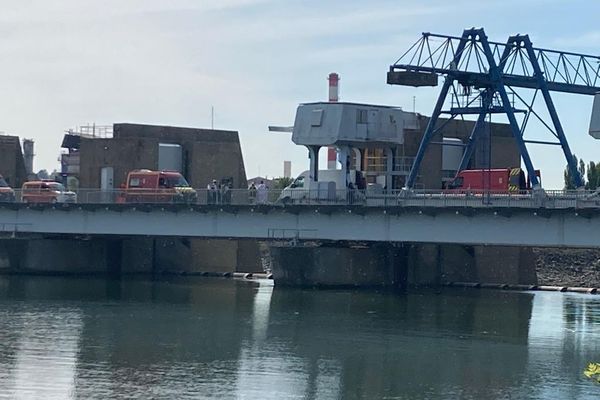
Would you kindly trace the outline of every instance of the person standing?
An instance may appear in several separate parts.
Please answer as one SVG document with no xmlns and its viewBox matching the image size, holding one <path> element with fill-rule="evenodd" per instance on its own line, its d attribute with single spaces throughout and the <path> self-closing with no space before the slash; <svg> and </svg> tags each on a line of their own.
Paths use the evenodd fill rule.
<svg viewBox="0 0 600 400">
<path fill-rule="evenodd" d="M 348 186 L 347 197 L 348 203 L 349 205 L 353 205 L 355 200 L 355 188 L 353 183 L 349 181 Z"/>
<path fill-rule="evenodd" d="M 265 204 L 267 201 L 267 188 L 263 181 L 261 179 L 261 183 L 258 185 L 257 190 L 257 196 L 256 196 L 258 205 L 259 204 Z"/>
<path fill-rule="evenodd" d="M 222 204 L 230 204 L 231 198 L 231 192 L 229 186 L 227 182 L 226 182 L 222 184 L 220 193 L 221 195 L 221 200 Z"/>
<path fill-rule="evenodd" d="M 218 187 L 217 186 L 217 181 L 213 179 L 213 180 L 207 187 L 207 204 L 216 204 Z"/>
<path fill-rule="evenodd" d="M 248 189 L 249 193 L 249 198 L 250 204 L 255 204 L 256 200 L 257 192 L 257 187 L 256 187 L 254 182 L 251 182 L 251 184 Z"/>
</svg>

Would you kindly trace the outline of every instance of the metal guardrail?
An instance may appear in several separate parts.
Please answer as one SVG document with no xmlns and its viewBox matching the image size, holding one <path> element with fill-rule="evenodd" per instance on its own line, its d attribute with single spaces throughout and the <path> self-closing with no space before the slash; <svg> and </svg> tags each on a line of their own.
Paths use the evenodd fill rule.
<svg viewBox="0 0 600 400">
<path fill-rule="evenodd" d="M 205 189 L 197 189 L 193 192 L 182 193 L 178 194 L 168 190 L 137 190 L 133 191 L 120 190 L 104 191 L 96 189 L 78 189 L 77 194 L 77 204 L 140 204 L 157 205 L 164 204 L 231 205 L 241 206 L 248 205 L 275 205 L 279 206 L 298 205 L 337 205 L 379 207 L 397 206 L 410 207 L 457 207 L 490 208 L 500 207 L 513 208 L 537 208 L 560 209 L 570 208 L 585 209 L 600 208 L 600 191 L 560 191 L 552 190 L 535 192 L 527 191 L 512 193 L 507 192 L 466 190 L 462 191 L 422 190 L 403 191 L 399 190 L 339 190 L 335 191 L 294 189 L 261 191 L 244 189 L 234 189 L 223 191 L 212 191 Z M 14 199 L 0 198 L 0 203 L 9 203 L 13 202 L 35 204 L 50 203 L 54 200 L 40 197 L 24 199 L 20 190 L 15 190 Z"/>
</svg>

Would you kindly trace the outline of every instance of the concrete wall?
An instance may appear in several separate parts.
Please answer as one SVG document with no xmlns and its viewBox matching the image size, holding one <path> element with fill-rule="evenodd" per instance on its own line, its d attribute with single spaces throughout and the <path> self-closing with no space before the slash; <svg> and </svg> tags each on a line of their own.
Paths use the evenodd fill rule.
<svg viewBox="0 0 600 400">
<path fill-rule="evenodd" d="M 202 156 L 196 156 L 191 158 L 190 163 L 190 178 L 195 187 L 204 188 L 214 179 L 219 180 L 233 178 L 233 188 L 242 189 L 247 188 L 246 176 L 239 141 L 235 142 L 210 142 L 196 141 L 192 147 L 192 154 L 202 154 Z"/>
<path fill-rule="evenodd" d="M 397 288 L 406 285 L 437 285 L 449 282 L 468 282 L 518 284 L 537 284 L 535 264 L 532 248 L 525 248 L 501 246 L 471 246 L 424 244 L 387 245 L 381 244 L 359 248 L 329 247 L 271 247 L 275 283 L 279 285 L 308 286 L 369 286 Z"/>
<path fill-rule="evenodd" d="M 136 274 L 148 274 L 153 272 L 155 268 L 154 239 L 150 238 L 130 238 L 122 240 L 121 259 L 121 275 Z"/>
<path fill-rule="evenodd" d="M 475 246 L 475 252 L 476 268 L 478 275 L 478 282 L 493 283 L 537 284 L 537 277 L 535 267 L 535 257 L 531 248 L 514 247 L 504 246 Z"/>
<path fill-rule="evenodd" d="M 404 285 L 404 260 L 402 250 L 392 246 L 376 245 L 369 247 L 352 248 L 336 247 L 285 247 L 271 246 L 271 254 L 273 265 L 273 274 L 276 285 L 289 286 L 331 286 L 354 287 L 382 287 L 397 288 Z"/>
<path fill-rule="evenodd" d="M 156 268 L 162 272 L 180 272 L 189 273 L 212 272 L 263 272 L 258 251 L 257 241 L 237 240 L 199 240 L 179 238 L 172 239 L 157 239 L 156 244 Z"/>
<path fill-rule="evenodd" d="M 226 131 L 133 124 L 114 124 L 114 137 L 105 139 L 82 137 L 80 147 L 80 188 L 100 188 L 101 167 L 114 167 L 114 188 L 125 182 L 128 171 L 141 168 L 158 169 L 158 143 L 181 144 L 183 153 L 183 174 L 191 185 L 196 188 L 204 188 L 214 179 L 233 178 L 234 188 L 246 188 L 246 177 L 238 133 L 233 131 Z"/>
<path fill-rule="evenodd" d="M 0 239 L 0 270 L 31 273 L 63 273 L 84 274 L 88 273 L 118 275 L 162 273 L 239 272 L 263 272 L 256 242 L 247 240 L 195 240 L 176 238 L 165 239 L 137 238 L 111 239 L 95 238 L 90 240 L 62 239 Z"/>
<path fill-rule="evenodd" d="M 410 245 L 373 244 L 366 246 L 342 247 L 292 247 L 270 246 L 275 282 L 279 285 L 303 286 L 402 287 L 406 285 L 436 285 L 446 282 L 466 282 L 524 284 L 537 284 L 534 255 L 531 248 L 500 246 L 475 246 L 418 244 Z M 253 262 L 240 263 L 240 247 L 246 245 L 254 249 L 253 241 L 204 240 L 198 241 L 176 238 L 166 239 L 129 238 L 117 239 L 68 240 L 64 239 L 0 239 L 0 271 L 49 273 L 102 274 L 116 275 L 162 273 L 239 272 L 262 272 L 262 266 Z"/>
<path fill-rule="evenodd" d="M 146 138 L 141 139 L 131 138 L 121 139 L 117 138 L 107 139 L 87 139 L 82 137 L 80 146 L 80 164 L 79 187 L 83 189 L 100 189 L 101 168 L 105 167 L 114 167 L 114 184 L 115 190 L 126 181 L 127 173 L 132 170 L 141 168 L 154 169 L 158 168 L 158 139 Z"/>
<path fill-rule="evenodd" d="M 466 282 L 516 284 L 537 284 L 537 277 L 535 267 L 535 259 L 532 248 L 511 246 L 475 246 L 422 244 L 410 246 L 409 255 L 409 282 L 415 284 L 432 284 L 454 282 Z"/>
<path fill-rule="evenodd" d="M 27 182 L 27 176 L 19 138 L 15 136 L 0 135 L 0 173 L 11 187 L 19 189 L 26 180 Z"/>
<path fill-rule="evenodd" d="M 246 188 L 246 177 L 238 132 L 232 131 L 162 126 L 122 123 L 118 123 L 113 126 L 114 138 L 121 139 L 142 139 L 154 140 L 161 143 L 169 143 L 182 145 L 184 157 L 183 163 L 184 175 L 191 185 L 198 188 L 203 188 L 214 179 L 233 178 L 235 188 Z"/>
<path fill-rule="evenodd" d="M 99 273 L 103 274 L 108 272 L 107 263 L 107 254 L 110 249 L 105 241 L 80 240 L 46 239 L 16 240 L 4 239 L 0 241 L 0 253 L 4 254 L 0 259 L 8 257 L 9 261 L 0 264 L 12 272 L 59 273 L 73 273 L 80 274 Z"/>
</svg>

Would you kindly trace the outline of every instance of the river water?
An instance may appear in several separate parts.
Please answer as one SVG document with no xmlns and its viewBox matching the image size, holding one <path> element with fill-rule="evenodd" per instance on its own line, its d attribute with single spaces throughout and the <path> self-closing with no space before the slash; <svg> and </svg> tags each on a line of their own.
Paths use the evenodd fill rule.
<svg viewBox="0 0 600 400">
<path fill-rule="evenodd" d="M 357 291 L 324 291 L 275 288 L 271 281 L 246 281 L 204 278 L 163 280 L 109 280 L 90 278 L 27 277 L 0 277 L 0 398 L 21 399 L 96 399 L 119 398 L 166 399 L 210 398 L 235 399 L 600 399 L 600 384 L 595 384 L 582 374 L 588 362 L 600 362 L 600 296 L 543 292 L 529 293 L 468 289 L 398 294 Z"/>
</svg>

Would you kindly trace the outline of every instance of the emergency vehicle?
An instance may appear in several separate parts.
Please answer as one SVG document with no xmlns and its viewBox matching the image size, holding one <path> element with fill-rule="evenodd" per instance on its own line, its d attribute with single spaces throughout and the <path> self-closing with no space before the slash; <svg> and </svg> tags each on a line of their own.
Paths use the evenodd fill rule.
<svg viewBox="0 0 600 400">
<path fill-rule="evenodd" d="M 77 194 L 74 192 L 66 190 L 64 186 L 60 183 L 52 180 L 40 180 L 36 181 L 31 181 L 23 183 L 21 194 L 21 201 L 25 203 L 73 203 L 77 202 Z"/>
<path fill-rule="evenodd" d="M 145 169 L 140 169 L 129 172 L 124 186 L 123 201 L 131 203 L 195 203 L 197 199 L 197 193 L 180 173 L 176 171 L 156 171 Z"/>
<path fill-rule="evenodd" d="M 500 169 L 487 169 L 465 170 L 459 172 L 453 181 L 448 184 L 447 192 L 467 192 L 488 191 L 502 193 L 517 193 L 531 190 L 531 184 L 529 179 L 525 175 L 524 171 L 520 168 L 504 168 Z M 536 170 L 536 177 L 540 178 L 539 170 Z"/>
</svg>

